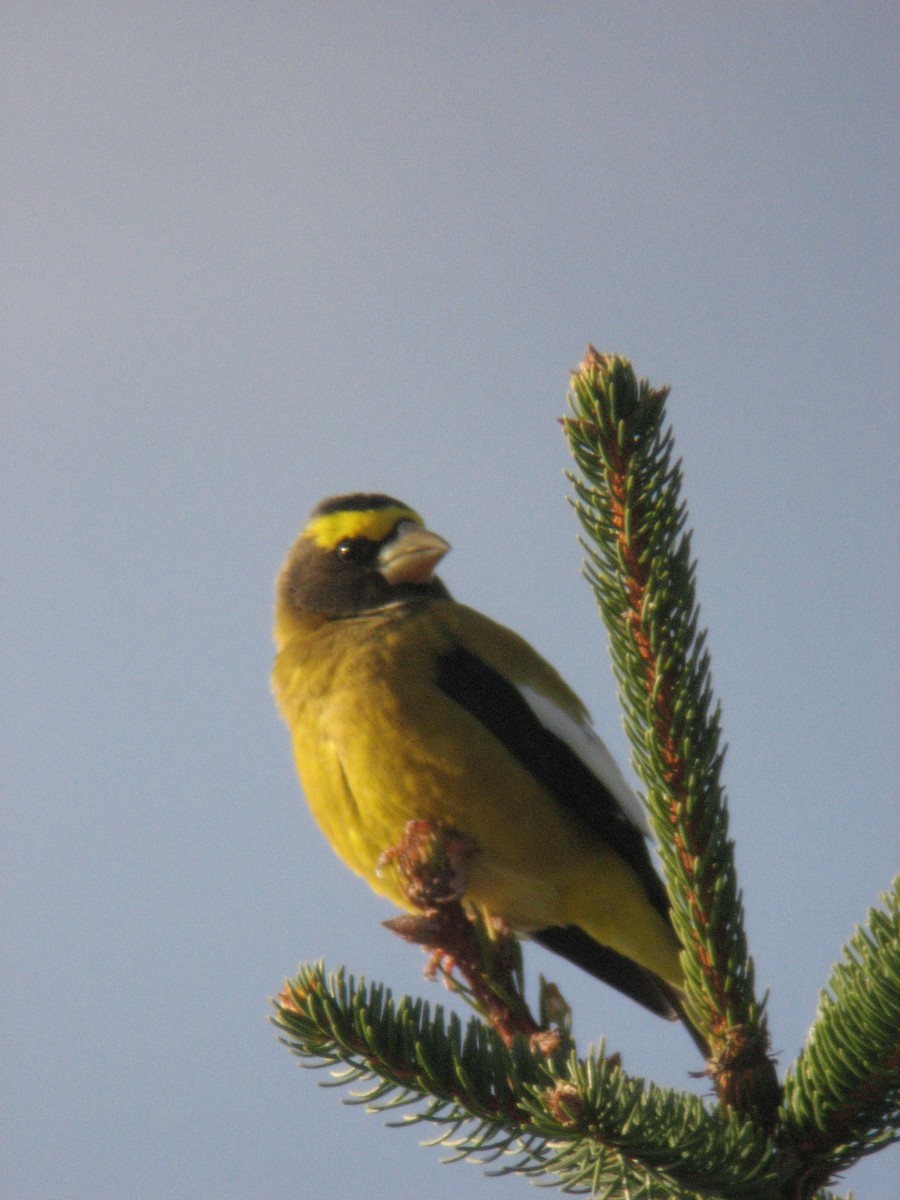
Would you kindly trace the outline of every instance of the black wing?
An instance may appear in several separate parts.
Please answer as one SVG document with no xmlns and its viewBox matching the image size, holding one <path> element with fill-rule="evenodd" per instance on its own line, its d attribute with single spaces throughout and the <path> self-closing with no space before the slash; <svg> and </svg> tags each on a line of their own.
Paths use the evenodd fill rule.
<svg viewBox="0 0 900 1200">
<path fill-rule="evenodd" d="M 515 686 L 465 647 L 459 645 L 437 659 L 436 686 L 480 721 L 564 807 L 569 810 L 630 866 L 642 883 L 653 906 L 669 921 L 669 905 L 665 890 L 653 866 L 644 835 L 623 812 L 615 797 L 564 740 L 545 727 Z M 530 937 L 660 1015 L 674 1019 L 678 1014 L 672 989 L 630 959 L 597 942 L 579 928 L 556 926 L 530 933 Z"/>
<path fill-rule="evenodd" d="M 654 907 L 664 916 L 668 916 L 669 906 L 664 887 L 654 868 L 643 832 L 629 819 L 612 793 L 564 740 L 546 728 L 532 710 L 518 689 L 476 655 L 458 644 L 453 650 L 438 659 L 436 681 L 439 688 L 481 722 L 555 798 L 561 806 L 572 812 L 629 865 L 643 884 Z"/>
</svg>

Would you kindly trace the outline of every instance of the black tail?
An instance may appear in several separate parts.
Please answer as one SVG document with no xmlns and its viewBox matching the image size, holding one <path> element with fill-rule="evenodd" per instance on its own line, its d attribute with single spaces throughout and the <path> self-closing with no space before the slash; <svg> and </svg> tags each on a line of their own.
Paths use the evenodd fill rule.
<svg viewBox="0 0 900 1200">
<path fill-rule="evenodd" d="M 676 989 L 632 960 L 597 942 L 579 928 L 572 926 L 551 926 L 530 934 L 533 940 L 601 980 L 661 1017 L 671 1020 L 680 1020 L 705 1059 L 709 1058 L 709 1047 L 701 1033 L 695 1029 L 685 1014 L 681 995 Z"/>
</svg>

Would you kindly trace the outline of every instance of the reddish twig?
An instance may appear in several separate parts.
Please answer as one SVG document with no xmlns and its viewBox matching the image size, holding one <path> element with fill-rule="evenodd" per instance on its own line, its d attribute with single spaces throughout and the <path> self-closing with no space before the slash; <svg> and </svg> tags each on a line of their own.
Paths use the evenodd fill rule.
<svg viewBox="0 0 900 1200">
<path fill-rule="evenodd" d="M 403 880 L 407 898 L 418 911 L 383 922 L 391 932 L 431 952 L 425 975 L 433 979 L 440 973 L 450 987 L 461 988 L 454 975 L 463 980 L 462 989 L 509 1047 L 517 1036 L 524 1036 L 534 1049 L 549 1055 L 560 1046 L 561 1036 L 554 1030 L 542 1029 L 533 1017 L 516 981 L 516 938 L 504 923 L 469 911 L 463 904 L 466 862 L 477 849 L 470 839 L 420 820 L 408 822 L 401 843 L 382 856 L 381 868 L 393 864 Z"/>
</svg>

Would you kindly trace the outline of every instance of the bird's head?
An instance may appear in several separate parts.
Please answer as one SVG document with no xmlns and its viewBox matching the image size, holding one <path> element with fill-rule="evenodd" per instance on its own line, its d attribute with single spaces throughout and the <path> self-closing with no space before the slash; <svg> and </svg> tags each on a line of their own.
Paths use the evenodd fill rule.
<svg viewBox="0 0 900 1200">
<path fill-rule="evenodd" d="M 358 493 L 326 499 L 313 510 L 308 523 L 289 552 L 277 583 L 279 606 L 326 619 L 354 617 L 403 603 L 448 596 L 445 586 L 433 574 L 436 565 L 451 547 L 444 539 L 426 528 L 420 516 L 405 504 L 387 495 Z"/>
</svg>

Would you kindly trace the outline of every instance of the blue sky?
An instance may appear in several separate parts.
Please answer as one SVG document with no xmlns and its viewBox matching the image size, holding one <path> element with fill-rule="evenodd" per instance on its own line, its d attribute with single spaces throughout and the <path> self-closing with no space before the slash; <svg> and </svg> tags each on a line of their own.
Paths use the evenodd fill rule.
<svg viewBox="0 0 900 1200">
<path fill-rule="evenodd" d="M 526 1196 L 524 1180 L 491 1180 L 340 1102 L 294 1065 L 266 1022 L 268 998 L 300 961 L 318 958 L 440 1002 L 446 995 L 421 978 L 422 956 L 379 928 L 390 911 L 332 857 L 305 808 L 269 689 L 271 584 L 284 552 L 317 499 L 343 490 L 382 489 L 411 502 L 454 547 L 441 572 L 455 594 L 526 635 L 580 691 L 619 761 L 629 760 L 600 623 L 580 574 L 560 427 L 568 375 L 589 343 L 627 355 L 656 384 L 667 383 L 699 561 L 699 593 L 729 750 L 725 771 L 752 952 L 783 1069 L 801 1046 L 832 962 L 897 867 L 895 469 L 897 446 L 896 9 L 880 3 L 9 4 L 4 11 L 0 75 L 7 135 L 0 201 L 6 278 L 2 482 L 6 509 L 4 831 L 3 1091 L 8 1112 L 2 1176 L 15 1200 L 226 1200 L 256 1195 Z M 551 973 L 573 1005 L 581 1047 L 604 1036 L 631 1072 L 690 1089 L 697 1060 L 686 1036 L 532 947 L 529 974 Z M 900 1162 L 896 1151 L 865 1163 L 846 1179 L 860 1200 L 888 1195 Z"/>
</svg>

